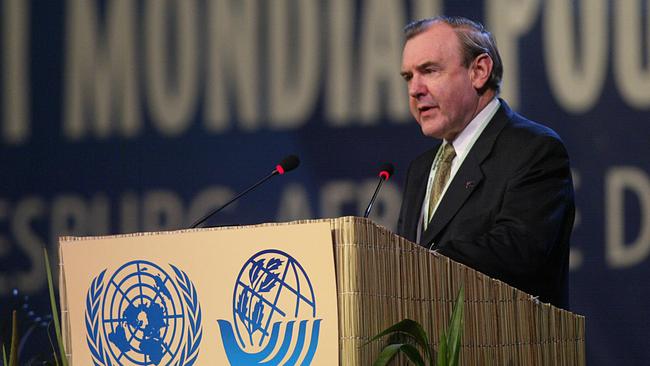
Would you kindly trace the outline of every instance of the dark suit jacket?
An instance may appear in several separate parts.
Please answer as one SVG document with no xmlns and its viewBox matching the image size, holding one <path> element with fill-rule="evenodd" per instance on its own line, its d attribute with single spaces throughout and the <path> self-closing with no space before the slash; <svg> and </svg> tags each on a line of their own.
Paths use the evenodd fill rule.
<svg viewBox="0 0 650 366">
<path fill-rule="evenodd" d="M 548 128 L 530 121 L 515 113 L 501 99 L 501 106 L 475 143 L 457 172 L 421 240 L 419 244 L 467 265 L 487 275 L 501 280 L 558 307 L 568 308 L 568 273 L 569 241 L 574 219 L 574 195 L 568 156 L 562 142 L 556 133 Z M 435 147 L 415 159 L 409 167 L 398 225 L 398 234 L 415 242 L 429 172 L 440 141 Z"/>
</svg>

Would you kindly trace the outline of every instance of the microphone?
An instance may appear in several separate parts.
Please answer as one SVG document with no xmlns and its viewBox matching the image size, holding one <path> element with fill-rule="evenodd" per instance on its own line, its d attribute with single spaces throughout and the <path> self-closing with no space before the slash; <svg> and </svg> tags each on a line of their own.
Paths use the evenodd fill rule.
<svg viewBox="0 0 650 366">
<path fill-rule="evenodd" d="M 276 174 L 282 175 L 297 168 L 299 166 L 300 162 L 299 158 L 295 155 L 289 155 L 284 158 L 281 161 L 276 167 L 276 168 L 271 174 L 275 175 Z"/>
<path fill-rule="evenodd" d="M 300 163 L 298 156 L 294 155 L 288 155 L 280 161 L 272 172 L 244 191 L 237 195 L 229 201 L 218 208 L 213 210 L 192 224 L 190 228 L 195 228 L 204 222 L 209 218 L 222 210 L 238 199 L 259 186 L 274 176 L 278 175 L 282 175 L 297 168 Z"/>
<path fill-rule="evenodd" d="M 393 164 L 389 163 L 383 163 L 380 167 L 380 171 L 378 175 L 379 176 L 379 180 L 378 184 L 370 201 L 366 209 L 363 217 L 366 218 L 368 217 L 375 201 L 379 191 L 382 186 L 382 184 L 386 181 L 392 176 L 394 172 L 394 168 Z"/>
</svg>

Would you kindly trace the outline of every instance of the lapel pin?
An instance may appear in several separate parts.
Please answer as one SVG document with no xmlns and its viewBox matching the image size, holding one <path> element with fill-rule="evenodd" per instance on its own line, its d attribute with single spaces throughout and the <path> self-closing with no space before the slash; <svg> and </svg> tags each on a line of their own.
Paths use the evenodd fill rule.
<svg viewBox="0 0 650 366">
<path fill-rule="evenodd" d="M 476 184 L 476 182 L 474 181 L 467 181 L 465 184 L 465 188 L 468 189 L 474 188 Z"/>
</svg>

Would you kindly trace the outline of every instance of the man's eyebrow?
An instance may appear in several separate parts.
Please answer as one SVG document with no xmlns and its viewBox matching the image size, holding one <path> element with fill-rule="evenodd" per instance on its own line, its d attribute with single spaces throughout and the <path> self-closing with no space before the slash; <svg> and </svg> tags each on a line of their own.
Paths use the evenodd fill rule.
<svg viewBox="0 0 650 366">
<path fill-rule="evenodd" d="M 423 62 L 423 63 L 416 66 L 416 69 L 420 71 L 421 70 L 425 69 L 432 66 L 435 67 L 439 67 L 439 65 L 437 62 L 431 61 L 425 61 L 427 62 Z"/>
<path fill-rule="evenodd" d="M 416 66 L 415 67 L 416 70 L 420 72 L 430 67 L 440 68 L 440 64 L 434 61 L 426 61 L 422 63 Z M 402 70 L 399 74 L 403 77 L 408 77 L 412 75 L 412 71 L 408 71 Z"/>
</svg>

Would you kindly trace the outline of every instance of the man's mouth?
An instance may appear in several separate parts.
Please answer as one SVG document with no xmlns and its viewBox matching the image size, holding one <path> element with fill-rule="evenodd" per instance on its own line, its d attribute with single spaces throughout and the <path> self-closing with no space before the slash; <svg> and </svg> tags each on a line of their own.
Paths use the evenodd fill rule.
<svg viewBox="0 0 650 366">
<path fill-rule="evenodd" d="M 431 110 L 435 108 L 434 106 L 422 106 L 417 108 L 420 114 L 424 114 Z"/>
</svg>

